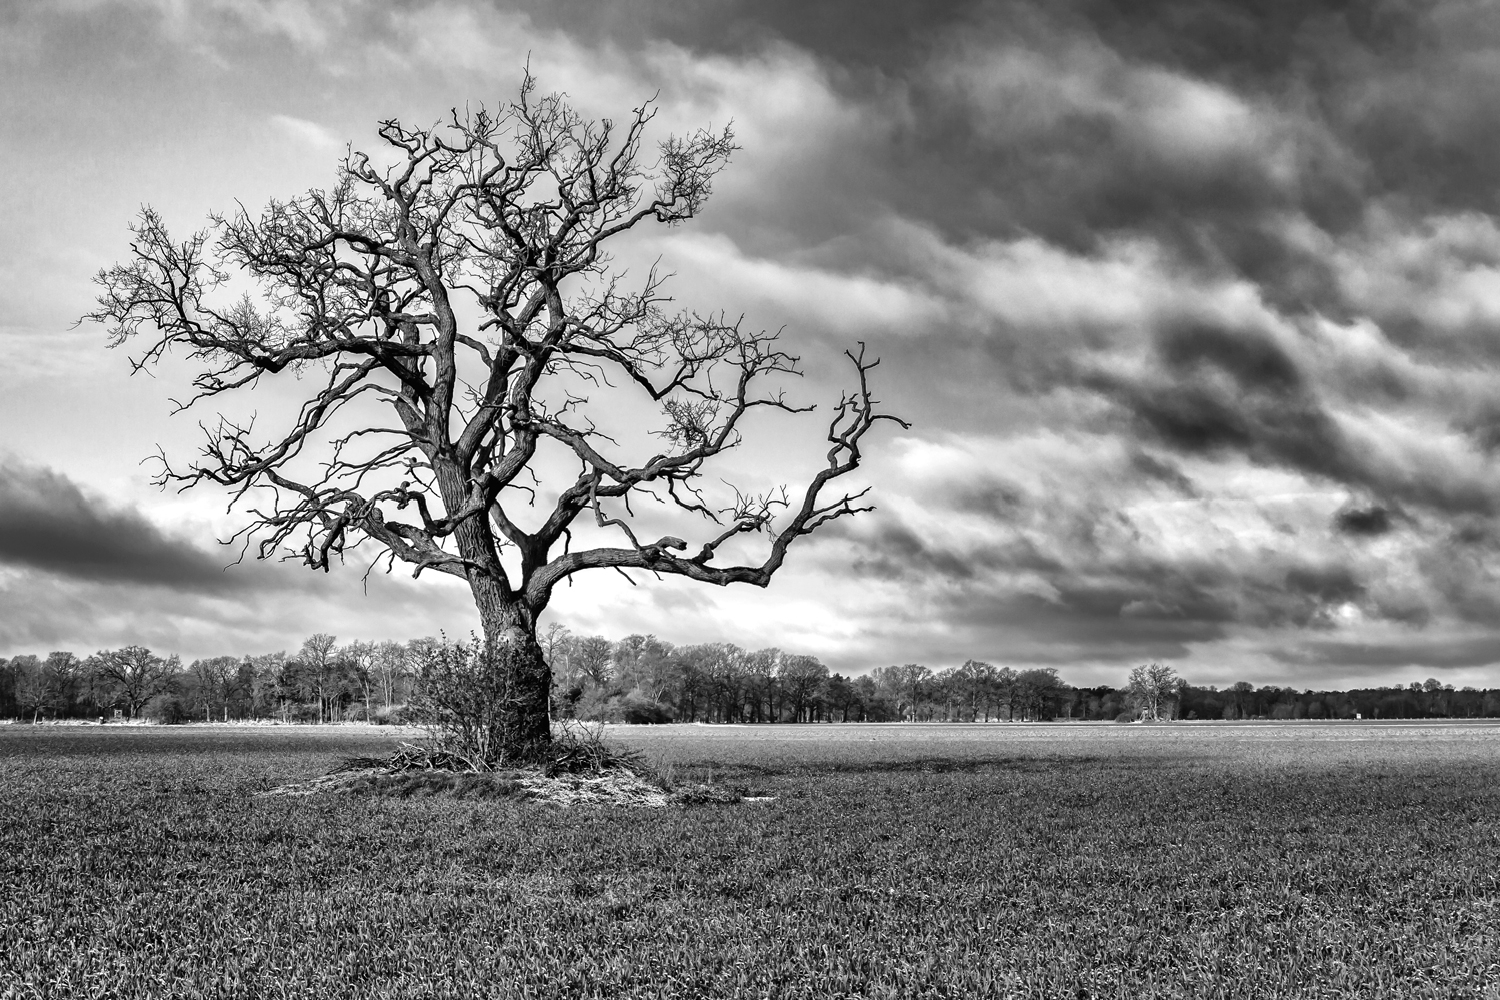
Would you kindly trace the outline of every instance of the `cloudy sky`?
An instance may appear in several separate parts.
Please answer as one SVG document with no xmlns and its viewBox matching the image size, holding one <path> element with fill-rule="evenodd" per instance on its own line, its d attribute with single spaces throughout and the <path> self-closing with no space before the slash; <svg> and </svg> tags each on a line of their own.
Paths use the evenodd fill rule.
<svg viewBox="0 0 1500 1000">
<path fill-rule="evenodd" d="M 867 469 L 879 510 L 799 547 L 770 590 L 721 590 L 600 575 L 559 591 L 551 616 L 584 633 L 652 632 L 679 643 L 721 639 L 812 653 L 845 672 L 894 662 L 1048 664 L 1074 683 L 1119 683 L 1133 663 L 1164 659 L 1193 681 L 1338 686 L 1438 677 L 1456 684 L 1500 685 L 1500 229 L 1496 220 L 1500 167 L 1500 23 L 1482 2 L 903 3 L 766 0 L 377 3 L 352 0 L 56 0 L 0 8 L 0 655 L 140 643 L 188 657 L 292 648 L 313 630 L 370 640 L 469 630 L 475 621 L 462 585 L 365 573 L 363 560 L 326 576 L 288 564 L 236 565 L 214 540 L 239 526 L 219 494 L 157 492 L 143 458 L 193 454 L 199 416 L 169 415 L 190 371 L 176 360 L 136 377 L 100 327 L 75 321 L 92 306 L 92 274 L 126 256 L 129 220 L 147 203 L 184 235 L 220 211 L 329 184 L 345 142 L 370 147 L 379 119 L 432 123 L 449 108 L 513 97 L 524 64 L 589 115 L 618 117 L 656 93 L 661 134 L 732 121 L 741 147 L 703 217 L 683 229 L 639 234 L 626 254 L 665 261 L 678 301 L 779 329 L 806 363 L 805 400 L 837 396 L 840 350 L 861 338 L 883 357 L 878 394 L 914 427 L 882 429 Z M 798 425 L 766 425 L 779 442 Z"/>
</svg>

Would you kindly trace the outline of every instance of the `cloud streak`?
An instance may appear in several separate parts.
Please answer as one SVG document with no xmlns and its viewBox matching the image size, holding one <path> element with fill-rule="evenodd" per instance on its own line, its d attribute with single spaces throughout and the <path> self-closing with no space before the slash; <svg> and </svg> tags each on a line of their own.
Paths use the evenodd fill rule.
<svg viewBox="0 0 1500 1000">
<path fill-rule="evenodd" d="M 224 572 L 228 560 L 162 530 L 135 508 L 113 506 L 87 492 L 65 475 L 53 470 L 22 463 L 13 458 L 0 458 L 0 563 L 83 581 L 138 584 L 187 591 L 229 592 L 244 587 L 244 577 Z"/>
</svg>

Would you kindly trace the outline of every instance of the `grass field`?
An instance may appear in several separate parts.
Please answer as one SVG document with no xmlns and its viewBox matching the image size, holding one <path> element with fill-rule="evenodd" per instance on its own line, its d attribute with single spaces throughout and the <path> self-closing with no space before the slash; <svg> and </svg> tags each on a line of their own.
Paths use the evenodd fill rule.
<svg viewBox="0 0 1500 1000">
<path fill-rule="evenodd" d="M 683 779 L 741 784 L 774 801 L 725 807 L 570 810 L 504 800 L 335 796 L 260 798 L 252 793 L 326 771 L 344 755 L 381 753 L 394 741 L 378 730 L 61 727 L 0 726 L 0 997 L 720 997 L 1500 997 L 1500 725 L 1302 725 L 661 727 L 614 734 Z"/>
</svg>

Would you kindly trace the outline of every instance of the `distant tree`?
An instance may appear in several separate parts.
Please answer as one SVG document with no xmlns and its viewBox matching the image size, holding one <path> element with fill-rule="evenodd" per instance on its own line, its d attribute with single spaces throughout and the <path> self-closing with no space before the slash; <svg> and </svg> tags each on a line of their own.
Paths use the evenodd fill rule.
<svg viewBox="0 0 1500 1000">
<path fill-rule="evenodd" d="M 963 680 L 958 668 L 941 668 L 934 673 L 929 690 L 929 694 L 934 706 L 934 717 L 946 722 L 953 721 L 955 712 L 964 701 Z"/>
<path fill-rule="evenodd" d="M 889 715 L 875 679 L 869 674 L 864 674 L 851 679 L 855 700 L 854 707 L 856 714 L 855 721 L 879 722 L 888 720 Z"/>
<path fill-rule="evenodd" d="M 271 692 L 284 722 L 292 719 L 292 707 L 305 691 L 304 676 L 305 670 L 299 658 L 282 653 L 269 660 L 267 666 L 271 674 Z"/>
<path fill-rule="evenodd" d="M 1013 720 L 1017 670 L 1007 666 L 996 668 L 990 672 L 985 685 L 986 715 L 987 721 L 992 711 L 995 717 L 999 719 L 1001 706 L 1005 707 L 1007 720 Z"/>
<path fill-rule="evenodd" d="M 376 647 L 372 642 L 354 641 L 339 649 L 336 658 L 341 676 L 351 685 L 351 690 L 358 695 L 363 705 L 365 722 L 371 721 L 373 696 L 377 685 L 374 670 Z"/>
<path fill-rule="evenodd" d="M 283 651 L 274 653 L 245 657 L 239 668 L 239 684 L 247 694 L 249 713 L 256 718 L 279 714 L 286 718 L 285 705 L 282 696 L 282 676 L 287 658 Z"/>
<path fill-rule="evenodd" d="M 623 674 L 631 674 L 648 641 L 648 636 L 637 633 L 624 637 L 613 644 L 612 660 L 617 679 Z M 620 679 L 621 685 L 628 685 L 628 680 Z"/>
<path fill-rule="evenodd" d="M 793 722 L 806 722 L 805 714 L 818 688 L 828 676 L 829 670 L 818 658 L 808 655 L 784 655 L 778 668 L 777 679 L 793 711 Z"/>
<path fill-rule="evenodd" d="M 195 682 L 195 708 L 203 713 L 204 721 L 210 721 L 215 707 L 222 707 L 226 721 L 228 712 L 227 705 L 230 684 L 238 669 L 239 663 L 232 655 L 194 660 L 188 667 L 188 673 Z"/>
<path fill-rule="evenodd" d="M 906 701 L 903 695 L 903 676 L 901 667 L 896 665 L 875 667 L 869 675 L 876 686 L 880 697 L 890 705 L 895 719 L 904 719 L 906 715 Z"/>
<path fill-rule="evenodd" d="M 613 653 L 613 645 L 608 639 L 597 635 L 584 638 L 576 643 L 572 651 L 573 665 L 583 677 L 601 688 L 609 683 Z"/>
<path fill-rule="evenodd" d="M 1023 717 L 1033 720 L 1051 719 L 1055 713 L 1055 705 L 1064 688 L 1055 668 L 1031 668 L 1017 673 L 1014 685 L 1016 701 Z"/>
<path fill-rule="evenodd" d="M 118 700 L 126 706 L 129 717 L 134 719 L 148 700 L 165 690 L 169 682 L 181 669 L 180 659 L 175 655 L 165 660 L 140 645 L 132 645 L 116 650 L 99 652 L 88 661 L 89 668 L 113 686 Z"/>
<path fill-rule="evenodd" d="M 42 664 L 34 654 L 23 654 L 12 659 L 10 666 L 14 676 L 14 696 L 21 712 L 32 715 L 33 724 L 37 721 L 43 708 L 47 705 L 49 694 L 46 672 Z"/>
<path fill-rule="evenodd" d="M 838 712 L 840 722 L 849 722 L 852 714 L 857 718 L 858 691 L 851 680 L 838 673 L 833 673 L 825 681 L 819 698 L 828 706 L 830 722 L 834 711 Z"/>
<path fill-rule="evenodd" d="M 120 706 L 120 701 L 117 686 L 113 680 L 98 669 L 97 657 L 89 657 L 82 663 L 80 677 L 80 698 L 89 706 L 91 711 L 101 715 L 107 715 Z"/>
<path fill-rule="evenodd" d="M 676 662 L 672 655 L 674 648 L 673 644 L 659 639 L 653 635 L 648 635 L 634 666 L 633 686 L 640 688 L 653 701 L 660 702 L 673 700 L 671 693 L 677 682 Z"/>
<path fill-rule="evenodd" d="M 335 636 L 318 632 L 305 640 L 297 656 L 300 672 L 302 694 L 317 700 L 318 722 L 324 721 L 324 714 L 330 700 L 338 688 L 339 669 L 334 653 L 337 641 Z"/>
<path fill-rule="evenodd" d="M 749 710 L 749 722 L 772 722 L 777 720 L 777 703 L 779 688 L 776 678 L 777 666 L 781 657 L 780 649 L 767 648 L 748 653 L 745 659 L 745 694 Z"/>
<path fill-rule="evenodd" d="M 1159 719 L 1163 703 L 1175 696 L 1179 678 L 1169 666 L 1154 662 L 1136 667 L 1129 676 L 1128 689 L 1133 701 L 1146 717 L 1155 720 Z"/>
<path fill-rule="evenodd" d="M 703 652 L 700 646 L 677 647 L 672 656 L 676 677 L 677 718 L 687 721 L 697 721 L 698 710 L 702 702 L 706 685 L 705 673 L 699 661 Z"/>
<path fill-rule="evenodd" d="M 633 634 L 615 644 L 613 659 L 616 686 L 625 689 L 639 689 L 647 699 L 658 702 L 669 697 L 669 690 L 675 683 L 675 665 L 671 659 L 672 644 L 664 642 L 653 635 Z"/>
<path fill-rule="evenodd" d="M 748 676 L 745 651 L 736 645 L 728 643 L 712 643 L 701 646 L 702 653 L 698 661 L 704 673 L 708 688 L 707 694 L 711 705 L 711 715 L 723 722 L 736 721 L 740 718 L 746 681 Z"/>
<path fill-rule="evenodd" d="M 70 651 L 54 651 L 49 654 L 43 665 L 47 692 L 46 707 L 54 718 L 70 716 L 80 696 L 83 668 L 83 662 Z"/>
<path fill-rule="evenodd" d="M 1232 718 L 1250 718 L 1255 715 L 1255 687 L 1248 682 L 1240 681 L 1231 686 L 1227 691 L 1230 701 L 1230 706 L 1234 711 Z"/>
<path fill-rule="evenodd" d="M 572 646 L 572 635 L 570 630 L 561 623 L 551 622 L 539 639 L 542 653 L 554 678 L 567 676 L 569 671 L 567 661 Z"/>
<path fill-rule="evenodd" d="M 15 691 L 16 671 L 11 667 L 9 658 L 0 657 L 0 717 L 13 718 L 19 710 L 15 700 Z"/>
<path fill-rule="evenodd" d="M 970 658 L 957 671 L 955 677 L 961 698 L 967 703 L 969 712 L 969 721 L 979 721 L 980 706 L 985 702 L 986 689 L 994 680 L 995 668 L 990 664 Z M 988 713 L 986 709 L 984 721 L 988 721 Z"/>
<path fill-rule="evenodd" d="M 396 703 L 397 693 L 400 686 L 411 675 L 411 664 L 408 646 L 394 641 L 385 641 L 376 646 L 373 667 L 373 671 L 380 691 L 382 706 L 388 708 Z"/>
<path fill-rule="evenodd" d="M 258 680 L 254 659 L 248 655 L 241 658 L 236 667 L 231 684 L 231 693 L 232 701 L 229 709 L 237 719 L 252 718 L 257 719 L 261 717 L 264 704 L 262 700 L 263 690 Z"/>
<path fill-rule="evenodd" d="M 899 667 L 900 688 L 907 707 L 910 721 L 918 721 L 918 710 L 923 698 L 925 690 L 933 675 L 931 669 L 922 665 L 909 663 Z"/>
</svg>

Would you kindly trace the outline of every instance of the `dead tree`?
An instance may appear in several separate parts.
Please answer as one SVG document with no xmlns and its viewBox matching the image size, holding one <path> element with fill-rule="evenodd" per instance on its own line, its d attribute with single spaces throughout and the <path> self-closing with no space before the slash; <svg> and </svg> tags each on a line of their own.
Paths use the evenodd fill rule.
<svg viewBox="0 0 1500 1000">
<path fill-rule="evenodd" d="M 490 655 L 503 658 L 507 683 L 496 716 L 505 754 L 523 754 L 547 742 L 549 674 L 535 631 L 555 587 L 583 570 L 606 568 L 678 575 L 706 583 L 767 585 L 796 539 L 861 510 L 863 490 L 824 496 L 828 484 L 859 467 L 864 436 L 881 420 L 905 423 L 876 409 L 864 347 L 850 353 L 854 386 L 833 406 L 825 462 L 801 491 L 711 493 L 708 463 L 739 443 L 747 415 L 759 408 L 798 412 L 777 383 L 799 370 L 773 334 L 751 332 L 721 316 L 671 312 L 655 269 L 629 288 L 606 252 L 608 243 L 642 223 L 678 224 L 698 214 L 735 147 L 730 129 L 668 138 L 649 156 L 644 136 L 655 110 L 645 103 L 624 124 L 586 120 L 557 95 L 540 97 L 528 75 L 515 101 L 498 111 L 464 112 L 426 130 L 384 121 L 379 156 L 350 151 L 333 188 L 211 219 L 210 227 L 176 243 L 149 207 L 134 226 L 131 259 L 98 274 L 99 307 L 86 318 L 110 324 L 113 344 L 141 343 L 137 371 L 175 350 L 198 364 L 190 405 L 252 388 L 270 376 L 299 373 L 309 387 L 303 402 L 267 434 L 251 420 L 216 415 L 199 457 L 182 467 L 162 456 L 162 484 L 223 486 L 249 521 L 237 537 L 262 559 L 281 553 L 324 571 L 364 540 L 389 560 L 461 578 L 471 588 Z M 655 499 L 707 528 L 695 544 L 673 534 L 647 538 L 638 504 Z M 620 408 L 620 390 L 633 390 L 655 407 L 657 444 L 622 441 L 639 419 Z M 768 540 L 760 554 L 720 564 L 758 532 Z M 253 279 L 259 295 L 231 295 L 234 278 Z"/>
</svg>

